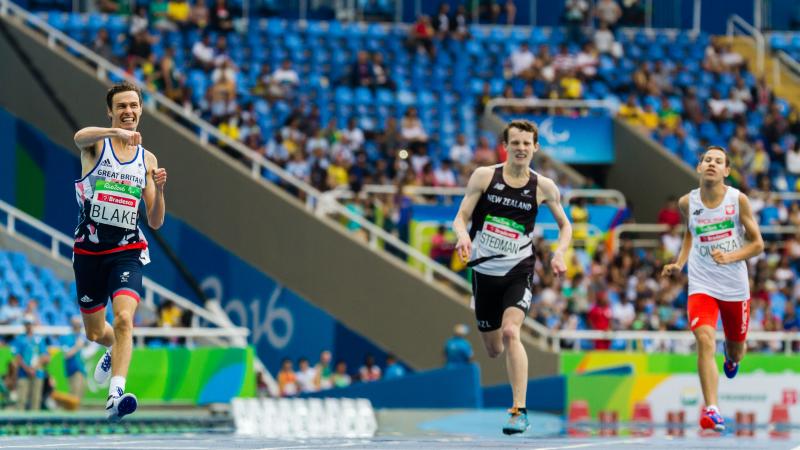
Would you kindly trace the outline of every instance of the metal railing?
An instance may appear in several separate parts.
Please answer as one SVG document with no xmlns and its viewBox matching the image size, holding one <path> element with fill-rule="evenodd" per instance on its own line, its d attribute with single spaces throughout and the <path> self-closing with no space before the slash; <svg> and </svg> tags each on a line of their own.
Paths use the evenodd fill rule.
<svg viewBox="0 0 800 450">
<path fill-rule="evenodd" d="M 763 75 L 764 71 L 765 57 L 765 40 L 762 33 L 738 15 L 735 14 L 730 16 L 727 22 L 727 36 L 730 41 L 735 35 L 737 30 L 737 26 L 743 30 L 745 34 L 753 39 L 756 52 L 756 58 L 758 73 Z"/>
<path fill-rule="evenodd" d="M 622 235 L 627 233 L 650 234 L 660 235 L 670 231 L 671 226 L 664 224 L 624 224 L 616 227 L 611 231 L 613 238 L 613 247 L 615 254 L 619 249 Z M 800 227 L 795 226 L 775 225 L 760 225 L 759 228 L 762 235 L 767 234 L 795 234 L 800 232 Z M 660 239 L 655 237 L 651 238 L 642 238 L 630 239 L 634 248 L 658 248 L 661 244 Z M 676 228 L 679 233 L 683 233 L 685 229 L 685 225 L 678 225 Z"/>
<path fill-rule="evenodd" d="M 154 306 L 157 298 L 172 300 L 177 305 L 185 310 L 191 311 L 194 317 L 220 328 L 202 328 L 209 333 L 187 332 L 192 328 L 155 328 L 152 330 L 163 330 L 165 337 L 200 337 L 215 338 L 224 337 L 229 338 L 231 344 L 236 346 L 243 347 L 247 345 L 246 339 L 250 331 L 246 328 L 233 326 L 195 303 L 165 288 L 147 277 L 143 277 L 143 285 L 144 295 L 142 300 L 145 305 Z M 50 242 L 42 247 L 55 259 L 69 264 L 69 258 L 62 253 L 62 249 L 72 249 L 74 241 L 59 231 L 41 222 L 35 218 L 5 202 L 0 199 L 0 210 L 5 216 L 5 222 L 0 222 L 11 236 L 22 236 L 27 238 L 37 245 L 41 245 L 37 239 L 43 237 Z M 23 224 L 37 231 L 41 234 L 35 237 L 27 236 L 18 224 Z M 70 327 L 39 327 L 43 330 L 53 328 L 59 330 L 68 330 Z M 142 331 L 142 336 L 154 336 L 152 331 Z M 176 334 L 185 332 L 189 334 Z"/>
<path fill-rule="evenodd" d="M 568 100 L 546 99 L 529 99 L 507 98 L 492 98 L 486 105 L 485 110 L 490 113 L 497 107 L 511 107 L 534 108 L 573 108 L 578 109 L 587 108 L 591 109 L 598 108 L 606 109 L 612 114 L 616 113 L 618 107 L 618 103 L 608 100 Z"/>
<path fill-rule="evenodd" d="M 249 164 L 251 178 L 266 181 L 261 174 L 265 170 L 275 175 L 282 181 L 304 193 L 306 197 L 306 208 L 320 215 L 327 214 L 339 215 L 356 224 L 368 233 L 370 245 L 375 251 L 381 251 L 379 243 L 383 241 L 421 264 L 424 278 L 429 282 L 434 279 L 434 274 L 448 280 L 464 292 L 470 292 L 469 283 L 446 267 L 437 263 L 427 256 L 371 222 L 340 204 L 333 195 L 321 192 L 305 182 L 294 177 L 278 166 L 239 142 L 230 138 L 208 123 L 200 119 L 162 94 L 151 89 L 78 42 L 48 24 L 39 17 L 29 12 L 8 0 L 0 0 L 0 15 L 18 17 L 27 25 L 45 34 L 49 47 L 63 46 L 96 66 L 96 76 L 102 80 L 108 80 L 108 73 L 128 81 L 140 87 L 145 97 L 145 107 L 152 109 L 159 107 L 184 120 L 200 131 L 200 141 L 207 145 L 211 136 L 242 156 Z"/>
<path fill-rule="evenodd" d="M 638 351 L 647 350 L 648 345 L 642 345 L 645 341 L 649 341 L 650 347 L 656 349 L 660 343 L 674 343 L 678 342 L 690 344 L 695 342 L 695 336 L 689 331 L 611 331 L 589 330 L 552 330 L 537 322 L 537 329 L 545 341 L 548 348 L 555 352 L 560 352 L 562 348 L 562 341 L 569 341 L 568 350 L 581 348 L 581 341 L 612 340 L 625 341 L 627 351 L 632 351 L 636 345 Z M 794 332 L 782 332 L 750 331 L 747 336 L 748 342 L 782 342 L 785 354 L 792 354 L 793 342 L 800 342 L 800 333 Z M 716 333 L 716 341 L 725 341 L 724 333 Z"/>
<path fill-rule="evenodd" d="M 572 200 L 581 198 L 590 199 L 606 199 L 610 200 L 612 205 L 625 208 L 627 204 L 624 194 L 620 191 L 612 189 L 570 189 L 563 195 L 562 203 L 567 204 Z M 423 186 L 405 186 L 404 192 L 411 195 L 447 197 L 459 196 L 463 196 L 465 192 L 465 187 L 445 187 Z M 385 185 L 368 184 L 363 186 L 360 192 L 362 195 L 375 194 L 396 194 L 398 189 L 396 185 L 389 184 Z M 354 197 L 354 193 L 346 187 L 336 189 L 333 191 L 337 199 L 350 199 Z"/>
</svg>

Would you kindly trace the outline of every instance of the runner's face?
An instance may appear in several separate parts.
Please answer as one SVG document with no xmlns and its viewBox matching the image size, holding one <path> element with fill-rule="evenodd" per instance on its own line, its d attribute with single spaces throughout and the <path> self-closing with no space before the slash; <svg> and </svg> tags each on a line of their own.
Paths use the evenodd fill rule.
<svg viewBox="0 0 800 450">
<path fill-rule="evenodd" d="M 538 144 L 534 144 L 534 137 L 533 132 L 528 132 L 513 127 L 508 130 L 508 141 L 505 143 L 508 155 L 508 162 L 514 165 L 529 167 L 534 154 L 539 148 Z"/>
<path fill-rule="evenodd" d="M 121 128 L 132 131 L 136 130 L 142 111 L 142 107 L 137 93 L 133 91 L 126 91 L 114 95 L 112 99 L 112 109 L 108 113 L 112 120 L 112 127 L 117 128 Z"/>
<path fill-rule="evenodd" d="M 707 182 L 721 181 L 730 174 L 730 168 L 725 165 L 726 157 L 725 153 L 720 150 L 708 150 L 703 156 L 703 158 L 697 166 L 697 171 L 701 177 L 701 181 L 709 181 Z"/>
</svg>

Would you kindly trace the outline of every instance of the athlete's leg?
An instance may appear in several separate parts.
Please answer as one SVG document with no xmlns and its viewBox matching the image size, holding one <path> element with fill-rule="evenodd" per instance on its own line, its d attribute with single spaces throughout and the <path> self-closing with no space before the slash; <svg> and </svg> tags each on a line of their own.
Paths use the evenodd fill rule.
<svg viewBox="0 0 800 450">
<path fill-rule="evenodd" d="M 503 337 L 501 329 L 480 333 L 483 343 L 489 357 L 492 358 L 497 358 L 502 354 L 504 350 Z"/>
<path fill-rule="evenodd" d="M 697 366 L 702 390 L 706 406 L 717 405 L 718 369 L 715 358 L 715 329 L 707 325 L 702 325 L 693 330 L 697 344 L 698 359 Z"/>
<path fill-rule="evenodd" d="M 726 338 L 726 359 L 735 363 L 741 362 L 746 352 L 746 337 L 749 326 L 750 306 L 750 300 L 739 302 L 718 302 L 723 326 Z"/>
<path fill-rule="evenodd" d="M 114 342 L 112 349 L 112 377 L 126 377 L 128 372 L 132 351 L 132 342 L 133 320 L 136 308 L 138 305 L 138 299 L 126 294 L 121 294 L 114 297 L 112 301 L 114 316 L 113 324 Z"/>
<path fill-rule="evenodd" d="M 503 344 L 507 350 L 506 355 L 506 364 L 509 380 L 512 386 L 513 403 L 513 407 L 521 408 L 526 406 L 526 398 L 528 371 L 528 361 L 526 351 L 520 340 L 520 330 L 526 314 L 520 309 L 515 307 L 511 307 L 506 309 L 503 315 L 502 330 L 502 340 Z"/>
<path fill-rule="evenodd" d="M 111 347 L 114 343 L 114 331 L 111 325 L 106 320 L 106 311 L 104 307 L 91 313 L 82 313 L 83 322 L 87 338 L 91 341 L 95 342 L 106 347 Z"/>
</svg>

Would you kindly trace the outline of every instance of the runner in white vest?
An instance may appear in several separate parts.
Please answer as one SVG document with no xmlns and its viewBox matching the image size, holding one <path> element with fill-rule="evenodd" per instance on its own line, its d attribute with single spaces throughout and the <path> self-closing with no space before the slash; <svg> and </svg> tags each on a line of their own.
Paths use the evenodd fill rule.
<svg viewBox="0 0 800 450">
<path fill-rule="evenodd" d="M 81 178 L 75 182 L 76 198 L 80 208 L 79 223 L 76 228 L 73 258 L 78 303 L 81 310 L 87 338 L 108 348 L 97 364 L 94 375 L 95 381 L 102 385 L 111 378 L 106 408 L 109 420 L 116 421 L 136 410 L 138 403 L 135 395 L 125 392 L 125 382 L 131 358 L 133 318 L 142 294 L 142 267 L 149 262 L 147 242 L 139 227 L 140 202 L 144 199 L 148 224 L 156 230 L 164 223 L 165 209 L 164 189 L 167 177 L 166 170 L 159 167 L 155 156 L 141 146 L 141 134 L 136 131 L 142 112 L 142 96 L 138 88 L 126 81 L 112 87 L 106 95 L 107 113 L 111 121 L 111 128 L 85 127 L 74 135 L 74 142 L 81 151 Z M 111 297 L 113 311 L 113 326 L 106 321 L 106 305 Z"/>
<path fill-rule="evenodd" d="M 716 340 L 715 335 L 716 325 L 720 314 L 726 338 L 724 372 L 729 379 L 735 376 L 746 349 L 745 341 L 749 322 L 750 291 L 746 260 L 762 253 L 764 245 L 757 222 L 754 218 L 747 197 L 735 188 L 725 185 L 724 180 L 730 173 L 730 161 L 724 149 L 715 145 L 707 148 L 697 167 L 701 186 L 680 198 L 679 205 L 687 228 L 677 262 L 664 267 L 662 277 L 680 272 L 688 261 L 689 286 L 688 315 L 690 327 L 696 338 L 698 353 L 698 372 L 706 406 L 700 418 L 700 426 L 704 429 L 725 430 L 724 421 L 717 405 L 718 371 L 715 359 Z"/>
</svg>

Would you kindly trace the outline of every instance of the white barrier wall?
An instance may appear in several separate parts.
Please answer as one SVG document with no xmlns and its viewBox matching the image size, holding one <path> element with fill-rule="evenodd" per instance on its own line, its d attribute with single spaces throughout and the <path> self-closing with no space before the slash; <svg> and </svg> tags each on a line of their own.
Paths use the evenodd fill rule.
<svg viewBox="0 0 800 450">
<path fill-rule="evenodd" d="M 335 437 L 358 438 L 373 437 L 377 431 L 377 422 L 374 410 L 368 399 L 329 398 L 291 399 L 283 398 L 247 399 L 237 398 L 232 401 L 232 412 L 237 434 L 241 435 L 277 438 L 331 438 Z"/>
</svg>

